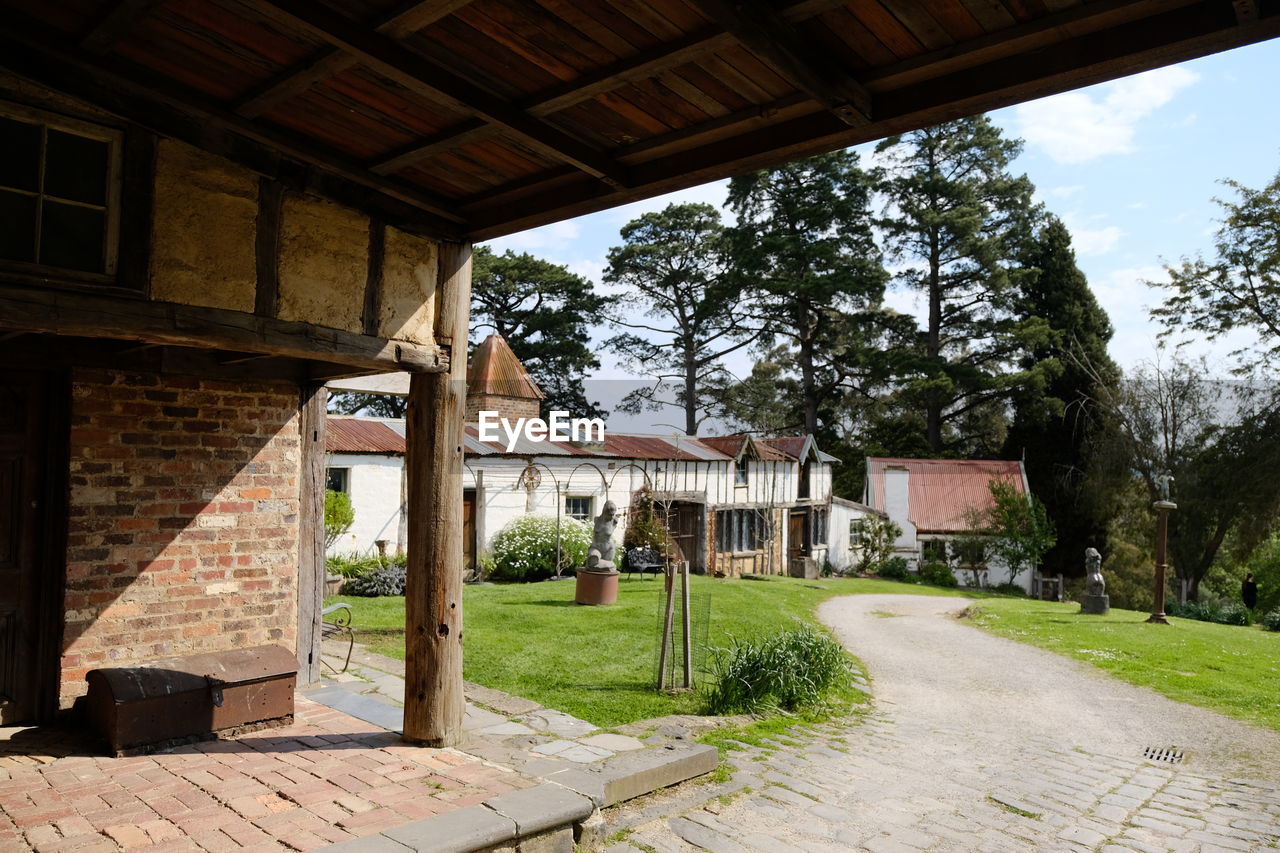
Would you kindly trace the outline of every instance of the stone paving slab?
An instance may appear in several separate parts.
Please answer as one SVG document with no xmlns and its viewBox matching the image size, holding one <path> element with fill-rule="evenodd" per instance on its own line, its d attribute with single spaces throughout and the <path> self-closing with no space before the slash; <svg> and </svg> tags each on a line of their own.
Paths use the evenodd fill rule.
<svg viewBox="0 0 1280 853">
<path fill-rule="evenodd" d="M 923 851 L 1104 851 L 1110 853 L 1217 853 L 1224 850 L 1258 853 L 1280 849 L 1280 753 L 1274 733 L 1249 728 L 1208 711 L 1136 694 L 1130 686 L 1086 675 L 1070 690 L 1076 663 L 1007 641 L 998 641 L 950 619 L 947 600 L 917 601 L 913 607 L 935 609 L 921 614 L 904 606 L 904 619 L 848 618 L 841 635 L 868 666 L 877 698 L 875 710 L 858 717 L 794 731 L 768 748 L 745 746 L 727 755 L 738 787 L 693 783 L 636 805 L 625 805 L 605 812 L 611 830 L 628 829 L 625 845 L 669 853 L 772 853 L 776 851 L 866 851 L 888 853 Z M 1204 725 L 1226 745 L 1222 751 L 1192 750 L 1184 763 L 1173 765 L 1143 759 L 1148 734 L 1139 726 L 1127 745 L 1120 729 L 1129 714 L 1171 719 L 1181 732 Z M 1046 681 L 1054 691 L 1046 697 L 1028 671 L 1059 666 L 1064 670 Z M 1075 716 L 1072 727 L 1027 714 L 1055 702 L 1059 716 Z M 984 653 L 980 663 L 964 658 L 970 633 Z M 885 621 L 910 631 L 885 638 Z M 887 610 L 891 604 L 865 600 L 858 607 Z M 965 670 L 984 670 L 965 687 Z"/>
</svg>

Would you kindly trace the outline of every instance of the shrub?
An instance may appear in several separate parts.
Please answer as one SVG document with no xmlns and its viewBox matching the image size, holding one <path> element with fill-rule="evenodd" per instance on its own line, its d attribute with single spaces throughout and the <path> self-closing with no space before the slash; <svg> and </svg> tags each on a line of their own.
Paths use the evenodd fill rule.
<svg viewBox="0 0 1280 853">
<path fill-rule="evenodd" d="M 627 523 L 623 537 L 623 549 L 627 551 L 635 549 L 652 549 L 661 554 L 666 554 L 670 549 L 672 544 L 670 535 L 661 513 L 655 503 L 651 491 L 646 487 L 635 493 L 627 515 Z"/>
<path fill-rule="evenodd" d="M 353 554 L 335 555 L 327 557 L 327 568 L 330 574 L 338 575 L 348 578 L 355 578 L 390 565 L 403 566 L 407 565 L 407 556 L 402 553 L 389 556 L 383 561 L 376 555 L 361 555 Z"/>
<path fill-rule="evenodd" d="M 342 594 L 369 597 L 405 595 L 406 575 L 406 566 L 393 564 L 364 574 L 345 582 L 342 588 Z"/>
<path fill-rule="evenodd" d="M 921 582 L 935 586 L 953 588 L 958 587 L 958 582 L 949 566 L 940 562 L 931 562 L 923 565 L 920 571 Z"/>
<path fill-rule="evenodd" d="M 1005 582 L 995 586 L 994 591 L 1001 594 L 1026 597 L 1027 593 L 1025 589 L 1016 583 L 1010 582 Z"/>
<path fill-rule="evenodd" d="M 1184 604 L 1174 601 L 1167 604 L 1165 608 L 1167 615 L 1201 621 L 1228 625 L 1247 626 L 1252 624 L 1252 615 L 1241 603 L 1221 600 L 1204 595 L 1199 601 L 1191 601 Z"/>
<path fill-rule="evenodd" d="M 777 710 L 791 711 L 820 704 L 831 691 L 848 687 L 850 672 L 847 658 L 842 647 L 830 637 L 807 627 L 748 642 L 735 640 L 732 647 L 717 654 L 714 666 L 717 681 L 706 699 L 711 714 L 759 713 Z"/>
<path fill-rule="evenodd" d="M 860 535 L 860 541 L 858 545 L 858 556 L 853 568 L 855 573 L 863 574 L 876 571 L 881 577 L 885 577 L 881 568 L 888 562 L 894 559 L 891 555 L 896 541 L 903 533 L 902 528 L 888 518 L 872 515 L 856 522 Z"/>
<path fill-rule="evenodd" d="M 536 515 L 527 515 L 511 521 L 493 539 L 493 578 L 497 580 L 518 581 L 536 581 L 552 577 L 557 571 L 556 518 Z M 560 520 L 561 565 L 566 568 L 584 566 L 591 539 L 591 532 L 587 525 L 570 518 Z"/>
<path fill-rule="evenodd" d="M 918 582 L 917 578 L 911 573 L 908 561 L 903 557 L 897 556 L 883 561 L 879 566 L 877 572 L 879 577 L 883 579 L 912 583 Z"/>
<path fill-rule="evenodd" d="M 330 546 L 341 536 L 349 530 L 354 521 L 354 512 L 349 494 L 326 489 L 325 496 L 324 517 L 325 543 L 326 547 Z"/>
<path fill-rule="evenodd" d="M 1280 632 L 1280 607 L 1265 614 L 1260 620 L 1263 627 L 1268 630 Z"/>
</svg>

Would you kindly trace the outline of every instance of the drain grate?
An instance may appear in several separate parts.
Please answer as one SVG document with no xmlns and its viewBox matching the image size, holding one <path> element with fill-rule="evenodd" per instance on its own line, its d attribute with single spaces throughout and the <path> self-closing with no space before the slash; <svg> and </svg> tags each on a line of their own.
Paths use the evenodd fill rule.
<svg viewBox="0 0 1280 853">
<path fill-rule="evenodd" d="M 1146 747 L 1143 752 L 1145 758 L 1152 761 L 1158 761 L 1175 764 L 1181 763 L 1184 758 L 1184 752 L 1176 747 Z"/>
</svg>

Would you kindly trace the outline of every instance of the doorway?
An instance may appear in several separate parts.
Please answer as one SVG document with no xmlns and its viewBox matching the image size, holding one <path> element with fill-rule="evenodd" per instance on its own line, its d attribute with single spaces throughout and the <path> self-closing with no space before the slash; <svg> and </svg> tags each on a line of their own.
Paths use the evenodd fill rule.
<svg viewBox="0 0 1280 853">
<path fill-rule="evenodd" d="M 0 376 L 0 726 L 34 722 L 51 715 L 55 702 L 57 642 L 60 636 L 60 608 L 55 609 L 62 578 L 53 576 L 60 571 L 61 561 L 50 558 L 53 545 L 51 517 L 61 507 L 60 491 L 53 487 L 52 467 L 63 454 L 52 453 L 50 396 L 50 377 L 39 373 L 5 370 Z"/>
</svg>

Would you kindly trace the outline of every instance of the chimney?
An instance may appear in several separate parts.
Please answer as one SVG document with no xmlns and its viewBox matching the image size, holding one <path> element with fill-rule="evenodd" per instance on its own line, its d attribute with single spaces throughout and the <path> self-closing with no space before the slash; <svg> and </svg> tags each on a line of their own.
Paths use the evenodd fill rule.
<svg viewBox="0 0 1280 853">
<path fill-rule="evenodd" d="M 909 472 L 906 467 L 892 466 L 885 469 L 885 505 L 884 510 L 894 521 L 904 520 L 909 517 Z"/>
<path fill-rule="evenodd" d="M 495 334 L 485 339 L 477 348 L 468 367 L 468 383 L 465 416 L 467 422 L 477 421 L 479 411 L 496 411 L 502 416 L 514 421 L 519 418 L 534 418 L 539 416 L 541 403 L 544 395 L 502 337 Z"/>
</svg>

